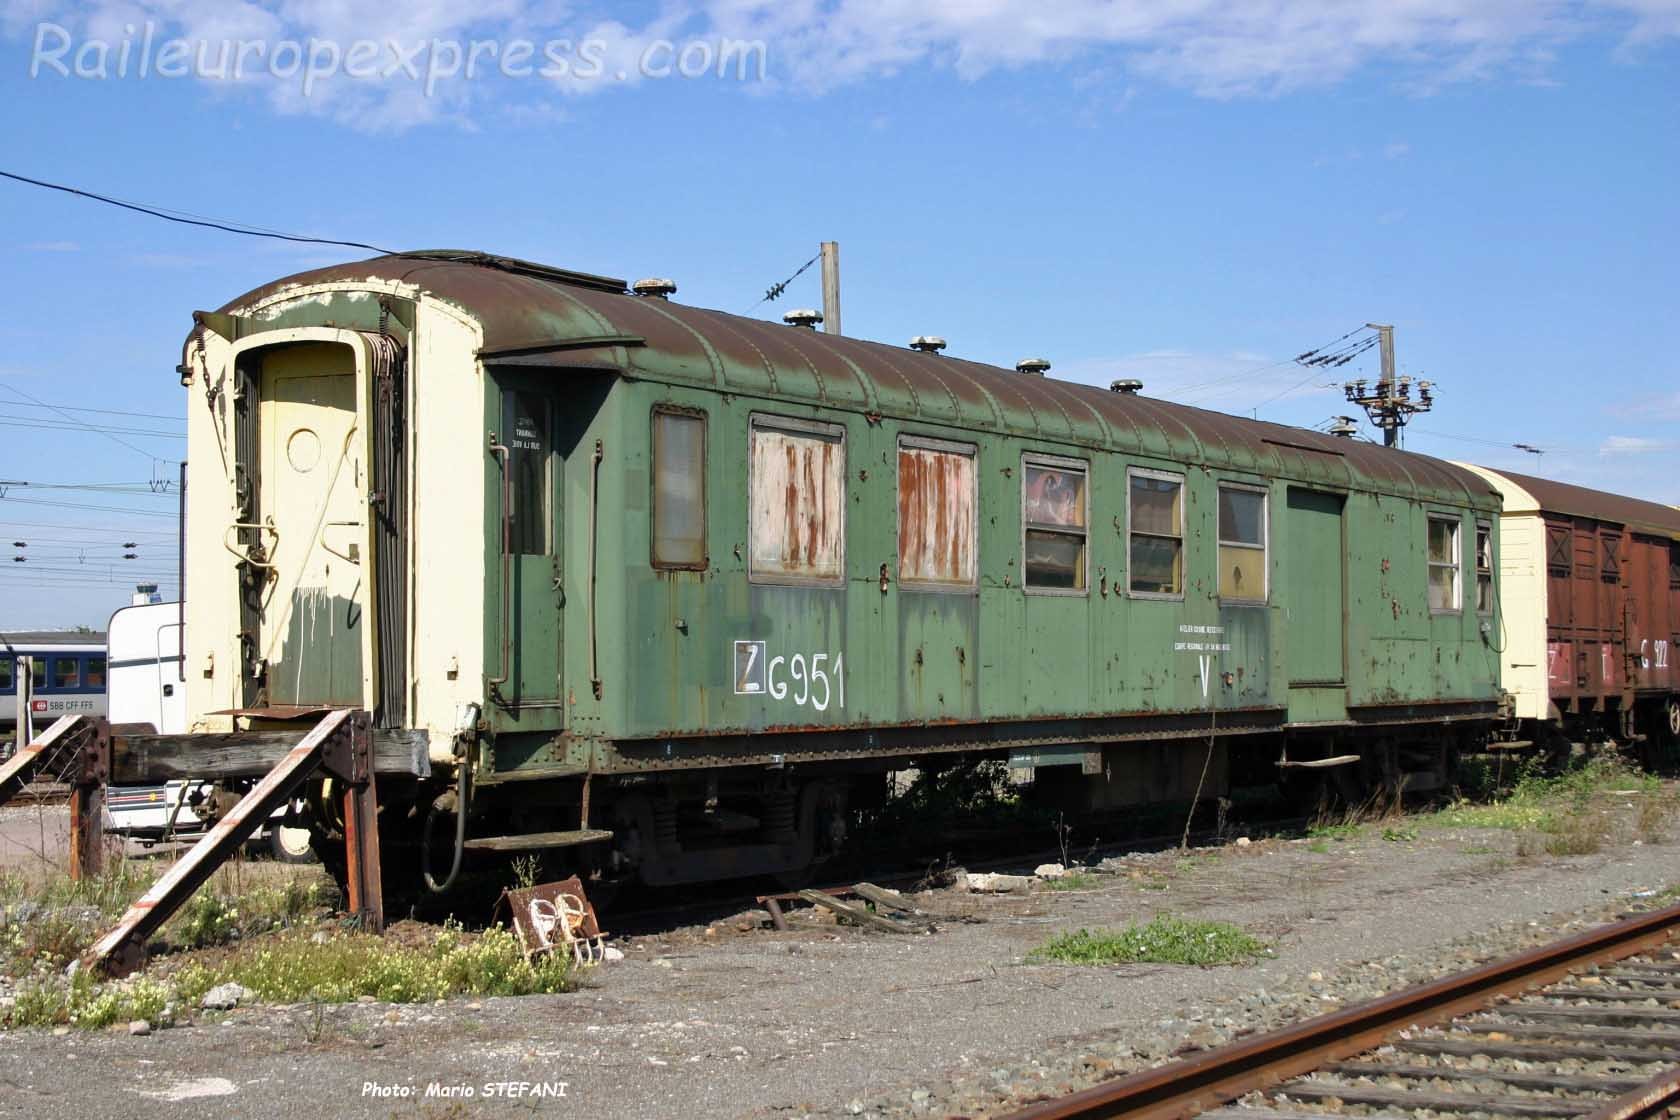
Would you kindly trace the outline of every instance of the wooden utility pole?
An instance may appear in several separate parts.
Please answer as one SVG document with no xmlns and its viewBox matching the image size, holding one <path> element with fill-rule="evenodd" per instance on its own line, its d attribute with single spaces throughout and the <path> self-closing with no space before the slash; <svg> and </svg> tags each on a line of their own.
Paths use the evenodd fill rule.
<svg viewBox="0 0 1680 1120">
<path fill-rule="evenodd" d="M 1414 414 L 1429 411 L 1433 404 L 1433 383 L 1427 380 L 1417 381 L 1418 397 L 1412 397 L 1413 379 L 1409 376 L 1396 378 L 1393 325 L 1368 323 L 1367 327 L 1377 332 L 1381 362 L 1381 373 L 1373 392 L 1367 392 L 1367 382 L 1362 379 L 1345 383 L 1344 388 L 1347 400 L 1364 408 L 1372 423 L 1383 430 L 1385 447 L 1399 447 L 1402 429 Z"/>
<path fill-rule="evenodd" d="M 824 326 L 824 332 L 835 335 L 841 335 L 841 320 L 838 241 L 823 241 L 820 246 Z"/>
</svg>

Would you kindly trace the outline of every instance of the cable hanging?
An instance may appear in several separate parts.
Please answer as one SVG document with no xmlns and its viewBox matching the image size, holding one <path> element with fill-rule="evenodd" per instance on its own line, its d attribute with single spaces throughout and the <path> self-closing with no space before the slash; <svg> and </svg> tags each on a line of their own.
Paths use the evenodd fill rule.
<svg viewBox="0 0 1680 1120">
<path fill-rule="evenodd" d="M 769 287 L 761 298 L 746 310 L 743 314 L 749 313 L 761 305 L 779 298 L 790 284 L 820 259 L 820 253 L 808 260 L 786 279 Z"/>
</svg>

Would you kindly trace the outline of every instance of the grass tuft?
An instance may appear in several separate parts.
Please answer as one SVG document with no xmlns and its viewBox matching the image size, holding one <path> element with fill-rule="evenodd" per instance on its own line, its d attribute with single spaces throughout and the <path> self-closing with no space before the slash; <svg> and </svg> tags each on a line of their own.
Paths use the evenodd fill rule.
<svg viewBox="0 0 1680 1120">
<path fill-rule="evenodd" d="M 1097 886 L 1098 880 L 1096 876 L 1088 872 L 1080 871 L 1071 871 L 1058 878 L 1046 880 L 1042 884 L 1046 889 L 1054 891 L 1073 891 L 1089 889 Z"/>
<path fill-rule="evenodd" d="M 1106 965 L 1130 963 L 1163 963 L 1205 967 L 1245 963 L 1270 952 L 1268 944 L 1229 923 L 1159 915 L 1146 925 L 1133 924 L 1120 931 L 1081 930 L 1059 934 L 1030 954 L 1028 959 L 1083 965 Z"/>
</svg>

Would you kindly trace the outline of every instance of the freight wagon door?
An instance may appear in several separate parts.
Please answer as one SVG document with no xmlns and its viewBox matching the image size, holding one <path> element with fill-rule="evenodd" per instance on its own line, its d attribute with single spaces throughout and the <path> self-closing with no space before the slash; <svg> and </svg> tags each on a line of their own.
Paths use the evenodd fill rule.
<svg viewBox="0 0 1680 1120">
<path fill-rule="evenodd" d="M 1291 488 L 1287 498 L 1287 542 L 1284 575 L 1287 589 L 1286 654 L 1291 693 L 1289 718 L 1293 722 L 1314 722 L 1345 718 L 1345 549 L 1343 531 L 1343 499 L 1336 494 Z"/>
<path fill-rule="evenodd" d="M 357 382 L 354 352 L 347 345 L 304 343 L 274 348 L 264 354 L 260 376 L 261 415 L 258 511 L 264 523 L 274 578 L 265 591 L 260 618 L 260 644 L 267 664 L 268 698 L 270 704 L 359 705 L 364 703 L 363 638 L 367 468 L 357 418 Z"/>
</svg>

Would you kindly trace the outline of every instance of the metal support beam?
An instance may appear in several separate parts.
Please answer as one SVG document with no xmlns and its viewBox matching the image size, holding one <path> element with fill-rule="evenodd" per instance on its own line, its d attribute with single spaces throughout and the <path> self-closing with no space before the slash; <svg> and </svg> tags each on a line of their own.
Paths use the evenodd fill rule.
<svg viewBox="0 0 1680 1120">
<path fill-rule="evenodd" d="M 357 813 L 371 812 L 373 789 L 366 712 L 342 710 L 329 713 L 184 856 L 159 879 L 91 949 L 86 963 L 107 973 L 124 974 L 141 964 L 147 939 L 264 824 L 331 755 L 333 769 L 344 766 L 348 783 L 364 775 L 362 786 L 348 786 L 362 800 Z M 370 838 L 361 833 L 351 856 L 352 866 L 361 865 L 362 888 L 365 892 L 367 855 L 371 844 L 373 885 L 377 888 L 377 832 Z M 352 898 L 352 905 L 369 905 L 365 895 Z M 346 803 L 348 829 L 351 805 Z M 358 717 L 363 733 L 357 735 Z"/>
</svg>

